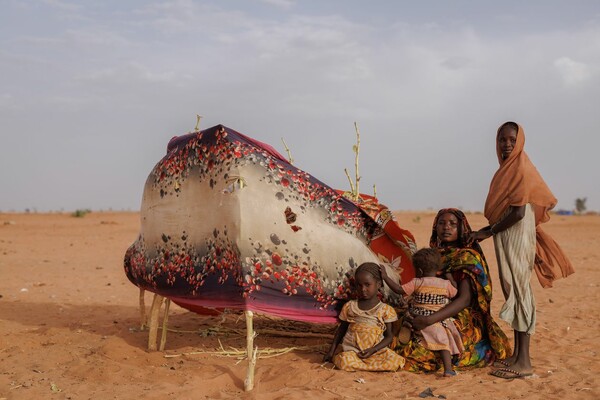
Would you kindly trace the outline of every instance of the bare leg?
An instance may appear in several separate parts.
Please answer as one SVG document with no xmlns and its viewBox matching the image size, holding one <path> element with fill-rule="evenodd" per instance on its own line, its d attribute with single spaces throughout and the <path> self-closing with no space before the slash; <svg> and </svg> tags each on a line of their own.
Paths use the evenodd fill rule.
<svg viewBox="0 0 600 400">
<path fill-rule="evenodd" d="M 530 347 L 530 336 L 525 332 L 521 332 L 515 331 L 515 334 L 518 339 L 519 346 L 515 361 L 510 368 L 521 373 L 527 374 L 532 372 L 532 368 L 529 351 Z"/>
<path fill-rule="evenodd" d="M 516 361 L 517 360 L 517 356 L 519 352 L 519 338 L 518 331 L 514 330 L 514 346 L 513 351 L 511 356 L 503 360 L 498 360 L 494 362 L 493 367 L 500 368 L 504 368 L 512 366 Z"/>
<path fill-rule="evenodd" d="M 514 361 L 509 367 L 501 367 L 491 372 L 491 375 L 502 378 L 507 379 L 521 378 L 529 376 L 533 374 L 529 351 L 530 345 L 530 335 L 524 332 L 515 331 L 515 352 L 513 355 Z"/>
<path fill-rule="evenodd" d="M 448 377 L 455 376 L 457 372 L 454 372 L 451 360 L 451 355 L 449 351 L 445 350 L 441 350 L 440 353 L 443 362 L 444 368 L 444 372 L 443 376 Z"/>
</svg>

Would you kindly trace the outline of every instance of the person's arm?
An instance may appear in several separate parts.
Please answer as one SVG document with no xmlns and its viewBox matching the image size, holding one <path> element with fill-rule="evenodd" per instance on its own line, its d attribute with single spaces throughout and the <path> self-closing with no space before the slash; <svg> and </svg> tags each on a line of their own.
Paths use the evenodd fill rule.
<svg viewBox="0 0 600 400">
<path fill-rule="evenodd" d="M 385 267 L 379 264 L 379 268 L 383 279 L 390 289 L 394 292 L 401 295 L 405 295 L 406 294 L 404 290 L 402 288 L 399 283 L 389 277 L 387 274 Z"/>
<path fill-rule="evenodd" d="M 454 288 L 458 288 L 457 283 L 454 278 L 452 274 L 453 273 L 447 273 L 445 274 L 445 278 L 449 281 Z"/>
<path fill-rule="evenodd" d="M 362 359 L 366 359 L 379 351 L 384 348 L 389 346 L 392 342 L 393 338 L 392 323 L 387 321 L 386 328 L 384 332 L 384 337 L 379 343 L 372 347 L 361 351 L 357 353 L 358 357 Z"/>
<path fill-rule="evenodd" d="M 468 279 L 463 279 L 459 282 L 458 291 L 458 296 L 451 302 L 441 309 L 428 316 L 415 316 L 410 323 L 414 330 L 421 330 L 426 327 L 443 320 L 456 315 L 465 308 L 471 304 L 471 287 Z"/>
<path fill-rule="evenodd" d="M 329 350 L 326 354 L 323 359 L 324 362 L 331 362 L 336 349 L 344 337 L 347 331 L 349 324 L 347 321 L 341 321 L 337 329 L 331 346 Z"/>
<path fill-rule="evenodd" d="M 481 241 L 486 239 L 490 237 L 511 227 L 522 219 L 523 219 L 525 215 L 526 205 L 521 206 L 510 206 L 510 211 L 505 217 L 495 224 L 483 228 L 478 231 L 470 233 L 469 241 Z"/>
</svg>

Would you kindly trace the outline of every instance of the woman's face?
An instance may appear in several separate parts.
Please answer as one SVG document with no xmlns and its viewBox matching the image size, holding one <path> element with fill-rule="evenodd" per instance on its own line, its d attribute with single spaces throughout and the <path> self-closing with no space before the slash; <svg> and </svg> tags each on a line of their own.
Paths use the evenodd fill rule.
<svg viewBox="0 0 600 400">
<path fill-rule="evenodd" d="M 458 240 L 458 218 L 454 214 L 450 213 L 446 213 L 441 215 L 438 219 L 436 226 L 436 230 L 437 236 L 442 242 L 446 243 L 450 242 L 454 242 Z"/>
<path fill-rule="evenodd" d="M 501 153 L 502 159 L 505 160 L 509 157 L 513 150 L 515 146 L 517 138 L 517 132 L 513 127 L 505 126 L 500 132 L 498 136 L 498 142 Z"/>
</svg>

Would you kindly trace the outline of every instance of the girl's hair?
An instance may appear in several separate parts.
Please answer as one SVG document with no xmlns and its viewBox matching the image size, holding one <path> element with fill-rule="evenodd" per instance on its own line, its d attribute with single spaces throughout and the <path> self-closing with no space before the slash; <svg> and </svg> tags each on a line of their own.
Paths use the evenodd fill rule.
<svg viewBox="0 0 600 400">
<path fill-rule="evenodd" d="M 504 128 L 508 128 L 513 129 L 516 131 L 514 132 L 518 132 L 518 124 L 514 122 L 510 121 L 508 121 L 501 125 L 499 129 L 498 128 L 498 132 L 501 132 Z"/>
<path fill-rule="evenodd" d="M 442 268 L 442 264 L 440 252 L 436 249 L 432 248 L 424 248 L 419 250 L 412 256 L 412 261 L 416 271 L 420 270 L 424 273 L 428 273 L 438 271 Z"/>
<path fill-rule="evenodd" d="M 372 262 L 365 262 L 358 266 L 356 270 L 355 271 L 355 278 L 361 273 L 365 272 L 371 274 L 376 281 L 380 283 L 383 281 L 379 267 L 379 265 Z"/>
</svg>

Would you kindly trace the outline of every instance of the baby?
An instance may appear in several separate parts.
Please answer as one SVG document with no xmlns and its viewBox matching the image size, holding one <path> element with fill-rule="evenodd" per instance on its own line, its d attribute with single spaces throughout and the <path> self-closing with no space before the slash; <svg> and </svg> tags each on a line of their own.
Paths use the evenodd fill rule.
<svg viewBox="0 0 600 400">
<path fill-rule="evenodd" d="M 412 299 L 409 303 L 409 313 L 414 316 L 425 316 L 430 315 L 443 308 L 457 293 L 456 282 L 452 279 L 450 274 L 446 274 L 449 280 L 436 277 L 443 267 L 440 254 L 435 248 L 425 248 L 416 252 L 413 257 L 413 263 L 417 276 L 409 282 L 401 285 L 391 279 L 387 274 L 384 267 L 380 266 L 382 277 L 391 290 L 399 294 L 407 296 L 412 295 Z M 451 357 L 455 354 L 459 354 L 464 350 L 460 334 L 455 325 L 452 317 L 425 327 L 420 331 L 416 332 L 419 336 L 416 340 L 423 340 L 425 348 L 439 353 L 443 361 L 444 371 L 443 376 L 448 377 L 455 376 L 457 372 L 453 370 Z"/>
</svg>

